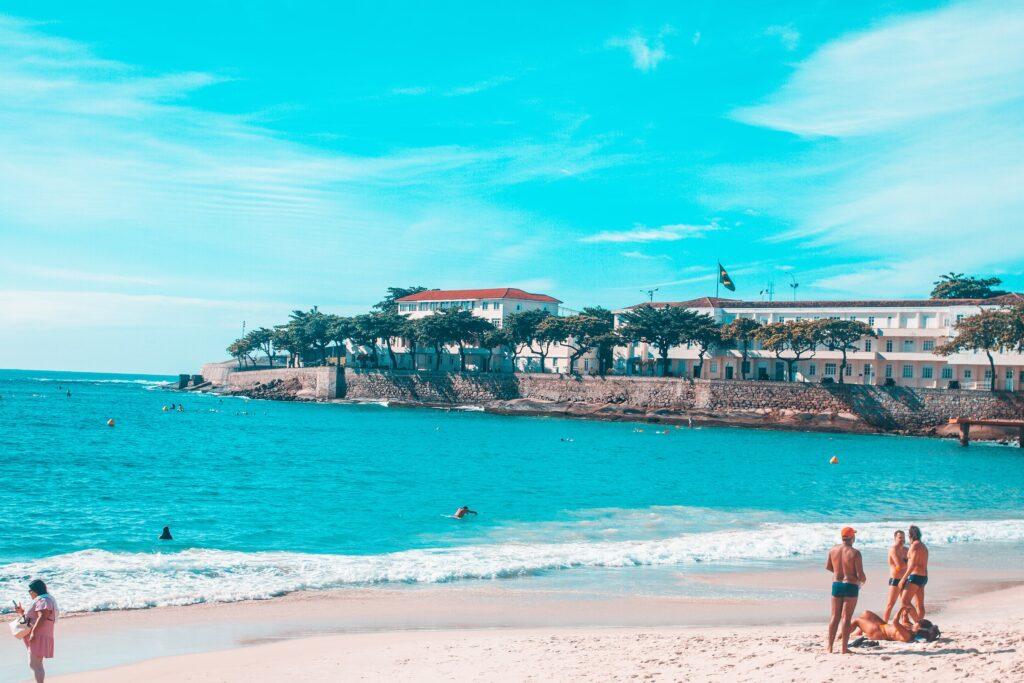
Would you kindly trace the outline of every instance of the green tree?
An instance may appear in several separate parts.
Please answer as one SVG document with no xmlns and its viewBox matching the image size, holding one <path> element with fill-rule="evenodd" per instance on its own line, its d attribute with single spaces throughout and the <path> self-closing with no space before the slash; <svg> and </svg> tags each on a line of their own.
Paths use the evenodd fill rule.
<svg viewBox="0 0 1024 683">
<path fill-rule="evenodd" d="M 561 342 L 571 351 L 569 358 L 569 374 L 576 374 L 576 364 L 583 355 L 597 347 L 602 336 L 612 332 L 613 322 L 611 312 L 605 309 L 589 308 L 577 315 L 559 318 L 564 338 Z"/>
<path fill-rule="evenodd" d="M 990 391 L 996 391 L 996 373 L 993 352 L 1010 345 L 1013 339 L 1013 325 L 1010 314 L 1001 310 L 984 310 L 978 314 L 963 319 L 955 324 L 956 336 L 948 342 L 937 347 L 934 354 L 946 356 L 965 351 L 985 351 L 990 367 Z"/>
<path fill-rule="evenodd" d="M 548 311 L 539 309 L 534 309 L 526 311 L 512 313 L 505 317 L 503 329 L 508 333 L 512 343 L 510 347 L 514 364 L 521 353 L 527 349 L 533 350 L 533 345 L 537 339 L 539 324 L 551 315 Z"/>
<path fill-rule="evenodd" d="M 531 348 L 540 358 L 540 373 L 546 373 L 546 359 L 550 353 L 552 346 L 566 341 L 571 333 L 570 326 L 567 322 L 567 318 L 552 315 L 548 315 L 541 320 L 537 327 Z"/>
<path fill-rule="evenodd" d="M 722 343 L 721 329 L 718 323 L 710 316 L 706 314 L 697 314 L 693 322 L 692 327 L 684 341 L 690 342 L 698 346 L 698 363 L 695 369 L 695 376 L 700 377 L 702 374 L 705 356 L 711 349 Z"/>
<path fill-rule="evenodd" d="M 353 321 L 352 339 L 353 343 L 369 351 L 373 367 L 377 369 L 380 365 L 379 352 L 377 342 L 380 337 L 380 329 L 376 315 L 371 312 L 354 316 Z"/>
<path fill-rule="evenodd" d="M 326 364 L 326 350 L 330 340 L 328 334 L 328 317 L 315 306 L 308 311 L 295 310 L 291 313 L 289 323 L 297 339 L 303 347 L 303 357 L 307 350 L 315 352 L 320 365 Z"/>
<path fill-rule="evenodd" d="M 453 343 L 457 346 L 460 359 L 460 370 L 466 372 L 466 346 L 471 345 L 482 345 L 483 336 L 496 329 L 487 319 L 474 315 L 470 310 L 450 308 L 442 310 L 431 317 L 439 317 L 447 330 L 447 343 Z"/>
<path fill-rule="evenodd" d="M 392 310 L 387 310 L 380 312 L 373 312 L 356 317 L 356 325 L 360 339 L 365 343 L 372 335 L 374 348 L 376 348 L 376 340 L 382 340 L 387 350 L 392 370 L 398 368 L 398 363 L 394 348 L 394 340 L 405 335 L 408 329 L 406 317 Z M 376 351 L 373 358 L 377 360 Z"/>
<path fill-rule="evenodd" d="M 380 301 L 374 304 L 373 308 L 381 313 L 397 312 L 398 308 L 397 303 L 398 299 L 425 291 L 429 289 L 421 286 L 411 286 L 409 287 L 388 287 L 386 296 Z"/>
<path fill-rule="evenodd" d="M 863 338 L 877 336 L 873 329 L 864 322 L 836 319 L 823 319 L 815 321 L 819 341 L 829 349 L 841 351 L 842 358 L 839 370 L 839 383 L 843 385 L 846 368 L 848 364 L 847 352 L 859 350 L 857 343 Z"/>
<path fill-rule="evenodd" d="M 722 334 L 723 340 L 729 340 L 740 346 L 742 355 L 741 368 L 741 378 L 746 380 L 749 370 L 749 351 L 751 343 L 755 340 L 757 332 L 763 325 L 752 318 L 737 318 L 722 327 Z"/>
<path fill-rule="evenodd" d="M 935 285 L 930 295 L 932 299 L 985 299 L 1003 295 L 1007 293 L 1007 291 L 992 289 L 1002 284 L 1001 279 L 996 277 L 986 278 L 979 278 L 972 276 L 966 276 L 962 273 L 951 272 L 940 276 L 938 280 L 933 283 Z"/>
<path fill-rule="evenodd" d="M 795 381 L 795 364 L 807 354 L 812 358 L 819 340 L 815 321 L 787 321 L 767 324 L 761 327 L 757 332 L 756 337 L 765 349 L 773 352 L 777 358 L 786 362 L 788 381 Z M 782 357 L 787 352 L 793 356 Z"/>
<path fill-rule="evenodd" d="M 619 335 L 626 341 L 647 343 L 657 348 L 660 358 L 662 376 L 668 376 L 668 356 L 671 348 L 686 342 L 692 335 L 698 323 L 698 315 L 692 311 L 680 307 L 643 304 L 620 315 Z"/>
<path fill-rule="evenodd" d="M 451 330 L 449 323 L 443 316 L 441 312 L 439 312 L 414 321 L 416 333 L 415 337 L 433 348 L 435 355 L 435 371 L 440 371 L 442 352 L 446 345 L 450 342 Z"/>
<path fill-rule="evenodd" d="M 354 319 L 350 317 L 335 315 L 329 315 L 328 320 L 327 333 L 330 343 L 334 345 L 338 365 L 341 365 L 346 355 L 347 345 L 348 341 L 352 339 L 355 333 L 355 326 Z"/>
<path fill-rule="evenodd" d="M 253 348 L 248 338 L 244 337 L 235 340 L 225 349 L 231 356 L 237 360 L 239 369 L 244 368 L 245 358 L 251 358 Z"/>
<path fill-rule="evenodd" d="M 268 364 L 272 369 L 274 358 L 274 330 L 264 327 L 260 327 L 249 332 L 246 336 L 246 338 L 254 349 L 261 350 L 265 353 L 268 360 Z"/>
<path fill-rule="evenodd" d="M 511 338 L 506 330 L 495 328 L 492 325 L 492 329 L 486 332 L 481 339 L 481 345 L 489 350 L 489 354 L 486 363 L 485 371 L 489 372 L 493 371 L 495 351 L 504 348 L 509 348 L 511 345 Z"/>
<path fill-rule="evenodd" d="M 607 331 L 591 338 L 598 362 L 598 374 L 603 377 L 612 366 L 614 362 L 614 348 L 624 342 L 614 330 L 614 314 L 609 310 L 600 306 L 592 306 L 581 309 L 581 315 L 599 319 L 606 327 Z"/>
<path fill-rule="evenodd" d="M 307 347 L 296 331 L 295 326 L 291 324 L 276 325 L 273 332 L 273 340 L 276 348 L 286 350 L 289 355 L 286 364 L 287 367 L 298 367 L 301 358 Z"/>
</svg>

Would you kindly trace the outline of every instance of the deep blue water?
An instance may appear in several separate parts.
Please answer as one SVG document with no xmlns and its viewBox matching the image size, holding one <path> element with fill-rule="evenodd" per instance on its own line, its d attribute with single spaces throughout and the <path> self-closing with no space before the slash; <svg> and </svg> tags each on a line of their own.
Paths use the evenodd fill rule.
<svg viewBox="0 0 1024 683">
<path fill-rule="evenodd" d="M 964 450 L 951 440 L 787 432 L 724 428 L 670 429 L 647 425 L 488 415 L 480 412 L 258 401 L 168 392 L 154 386 L 170 378 L 31 371 L 0 371 L 0 589 L 13 589 L 30 575 L 44 575 L 63 589 L 65 605 L 81 609 L 255 597 L 293 590 L 387 581 L 432 581 L 569 571 L 585 576 L 588 566 L 722 564 L 809 556 L 832 543 L 836 524 L 860 524 L 862 544 L 885 544 L 893 522 L 917 521 L 940 543 L 1021 542 L 1024 537 L 1024 455 L 1016 448 L 975 444 Z M 465 503 L 481 514 L 464 522 L 444 517 Z M 173 528 L 173 544 L 155 540 L 165 523 Z M 181 402 L 186 410 L 163 412 L 163 406 Z"/>
</svg>

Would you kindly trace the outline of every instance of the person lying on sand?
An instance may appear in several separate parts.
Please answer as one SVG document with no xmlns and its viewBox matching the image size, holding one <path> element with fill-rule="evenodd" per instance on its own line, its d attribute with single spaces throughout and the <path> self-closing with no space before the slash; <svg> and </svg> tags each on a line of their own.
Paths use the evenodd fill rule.
<svg viewBox="0 0 1024 683">
<path fill-rule="evenodd" d="M 923 620 L 919 623 L 913 624 L 909 621 L 908 608 L 902 607 L 891 624 L 886 622 L 877 614 L 869 610 L 853 621 L 855 629 L 854 635 L 861 634 L 871 640 L 897 641 L 906 643 L 913 642 L 919 634 L 927 640 L 934 640 L 933 633 L 937 636 L 937 628 L 927 620 Z"/>
<path fill-rule="evenodd" d="M 467 514 L 475 515 L 479 514 L 466 506 L 462 506 L 457 509 L 453 515 L 453 517 L 457 519 L 463 519 Z"/>
<path fill-rule="evenodd" d="M 848 644 L 853 613 L 857 603 L 860 586 L 866 582 L 861 553 L 853 547 L 856 531 L 851 527 L 844 527 L 841 531 L 841 543 L 835 545 L 829 552 L 825 570 L 833 573 L 831 608 L 831 615 L 828 632 L 827 651 L 831 654 L 840 623 L 842 620 L 841 653 L 849 654 Z"/>
</svg>

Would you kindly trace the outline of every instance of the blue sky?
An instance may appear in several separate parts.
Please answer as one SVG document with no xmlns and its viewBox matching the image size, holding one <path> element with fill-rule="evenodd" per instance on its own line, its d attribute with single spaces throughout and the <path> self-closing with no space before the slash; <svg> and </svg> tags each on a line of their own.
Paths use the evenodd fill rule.
<svg viewBox="0 0 1024 683">
<path fill-rule="evenodd" d="M 662 300 L 714 293 L 714 262 L 720 257 L 738 285 L 737 296 L 755 298 L 771 279 L 783 299 L 795 277 L 802 297 L 922 296 L 939 273 L 953 269 L 1001 276 L 1011 288 L 1024 289 L 1024 4 L 1000 2 L 822 2 L 762 3 L 520 3 L 505 11 L 479 3 L 425 9 L 423 3 L 247 3 L 45 3 L 7 1 L 0 13 L 0 366 L 177 373 L 219 356 L 241 327 L 279 322 L 296 306 L 350 314 L 364 310 L 391 284 L 435 287 L 519 286 L 556 295 L 570 306 L 635 304 L 651 286 Z"/>
</svg>

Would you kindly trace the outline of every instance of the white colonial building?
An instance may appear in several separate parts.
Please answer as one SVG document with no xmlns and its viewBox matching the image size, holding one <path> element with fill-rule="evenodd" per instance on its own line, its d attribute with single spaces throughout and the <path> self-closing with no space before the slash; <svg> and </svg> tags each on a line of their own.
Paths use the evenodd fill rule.
<svg viewBox="0 0 1024 683">
<path fill-rule="evenodd" d="M 500 329 L 508 315 L 534 310 L 541 310 L 554 315 L 559 315 L 561 300 L 548 295 L 532 293 L 516 288 L 495 288 L 455 290 L 428 290 L 397 299 L 398 312 L 412 319 L 422 318 L 447 309 L 463 309 L 487 320 Z M 553 345 L 546 362 L 546 371 L 568 371 L 569 350 L 561 345 Z M 417 348 L 415 363 L 417 368 L 429 369 L 434 367 L 434 350 L 422 347 Z M 539 357 L 528 350 L 521 353 L 515 370 L 539 370 Z M 467 363 L 474 368 L 484 367 L 483 356 L 491 357 L 491 349 L 467 348 Z M 440 369 L 445 370 L 458 369 L 460 361 L 457 348 L 448 347 Z M 510 354 L 494 352 L 492 370 L 513 371 Z M 405 367 L 411 366 L 408 360 L 410 348 L 403 339 L 395 349 L 405 357 L 401 363 Z"/>
<path fill-rule="evenodd" d="M 656 303 L 652 305 L 681 307 L 709 315 L 724 324 L 741 317 L 766 323 L 834 318 L 860 321 L 870 326 L 878 337 L 861 339 L 855 351 L 848 351 L 845 382 L 853 383 L 933 388 L 946 388 L 953 382 L 966 389 L 987 389 L 991 378 L 988 360 L 984 353 L 962 353 L 946 357 L 934 355 L 934 349 L 955 336 L 954 323 L 981 310 L 1024 302 L 1024 294 L 1009 294 L 991 299 L 953 299 L 765 302 L 703 297 L 687 301 Z M 643 342 L 616 349 L 615 371 L 619 374 L 656 374 L 657 349 Z M 828 377 L 837 381 L 842 353 L 819 347 L 811 357 L 804 357 L 797 364 L 797 380 L 816 382 Z M 726 348 L 714 350 L 704 358 L 702 377 L 714 379 L 741 378 L 741 349 Z M 995 353 L 997 389 L 1020 391 L 1024 386 L 1024 356 L 1016 353 Z M 748 378 L 781 380 L 786 378 L 786 363 L 754 343 L 749 352 Z M 677 376 L 693 376 L 698 362 L 698 348 L 682 346 L 670 351 L 670 373 Z M 616 311 L 616 326 L 621 326 L 621 315 L 636 306 Z"/>
</svg>

